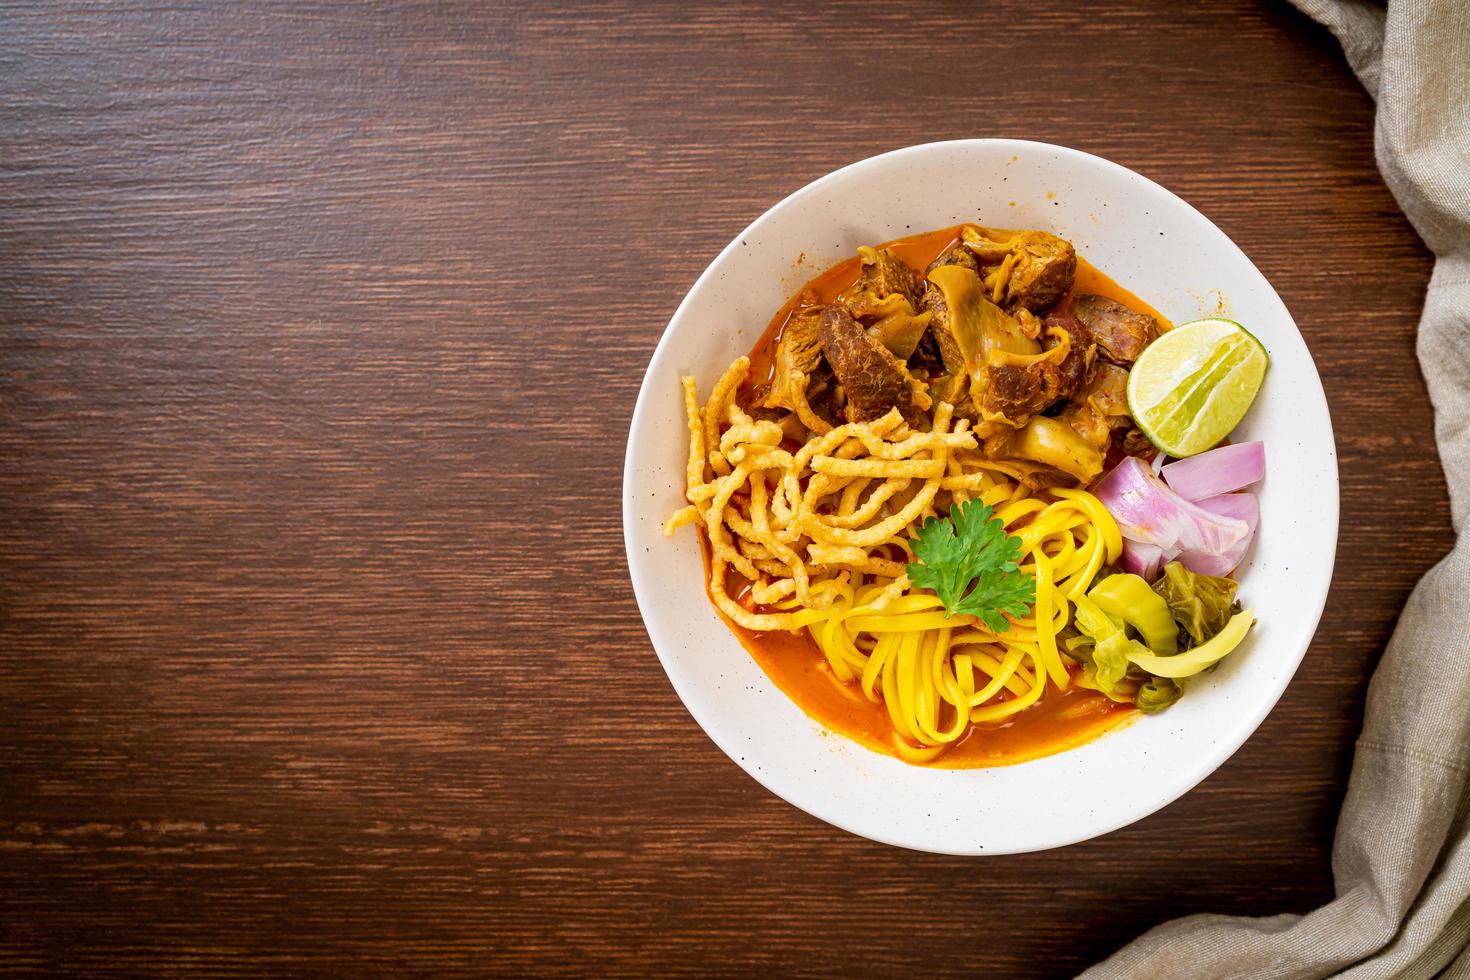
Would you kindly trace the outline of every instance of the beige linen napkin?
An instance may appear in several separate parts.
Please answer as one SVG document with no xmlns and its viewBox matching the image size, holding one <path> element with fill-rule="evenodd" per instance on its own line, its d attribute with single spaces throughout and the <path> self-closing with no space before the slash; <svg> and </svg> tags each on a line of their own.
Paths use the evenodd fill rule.
<svg viewBox="0 0 1470 980">
<path fill-rule="evenodd" d="M 1403 209 L 1437 258 L 1419 328 L 1418 354 L 1435 410 L 1438 447 L 1447 479 L 1457 540 L 1454 551 L 1424 577 L 1410 598 L 1369 688 L 1366 714 L 1333 847 L 1336 900 L 1308 914 L 1251 919 L 1199 914 L 1160 925 L 1082 975 L 1087 980 L 1146 978 L 1470 977 L 1470 581 L 1470 539 L 1463 533 L 1470 501 L 1470 0 L 1396 0 L 1385 7 L 1363 0 L 1294 0 L 1297 6 L 1329 27 L 1341 42 L 1350 63 L 1377 102 L 1375 137 L 1379 168 Z"/>
</svg>

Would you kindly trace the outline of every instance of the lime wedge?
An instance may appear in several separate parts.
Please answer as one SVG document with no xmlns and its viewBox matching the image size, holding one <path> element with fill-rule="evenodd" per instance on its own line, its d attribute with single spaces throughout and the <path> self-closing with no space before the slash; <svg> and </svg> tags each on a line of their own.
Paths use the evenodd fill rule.
<svg viewBox="0 0 1470 980">
<path fill-rule="evenodd" d="M 1235 428 L 1250 407 L 1262 383 L 1270 359 L 1263 345 L 1240 324 L 1220 318 L 1208 318 L 1180 325 L 1161 335 L 1142 352 L 1130 372 L 1127 387 L 1129 408 L 1137 425 L 1155 446 L 1174 457 L 1189 457 L 1213 448 Z"/>
</svg>

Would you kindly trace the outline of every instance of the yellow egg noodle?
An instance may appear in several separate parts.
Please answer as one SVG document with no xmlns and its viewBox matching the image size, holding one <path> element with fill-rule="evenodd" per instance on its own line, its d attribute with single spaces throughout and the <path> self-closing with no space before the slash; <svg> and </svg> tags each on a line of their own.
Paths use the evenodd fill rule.
<svg viewBox="0 0 1470 980">
<path fill-rule="evenodd" d="M 736 404 L 736 394 L 750 369 L 749 357 L 740 357 L 716 384 L 706 405 L 699 406 L 694 377 L 682 378 L 690 439 L 685 506 L 667 521 L 665 535 L 691 522 L 704 527 L 710 547 L 709 592 L 718 608 L 733 622 L 752 631 L 808 630 L 837 678 L 884 705 L 893 725 L 896 752 L 917 763 L 936 759 L 973 724 L 995 722 L 1035 704 L 1049 681 L 1062 690 L 1071 683 L 1056 640 L 1072 616 L 1072 600 L 1087 591 L 1101 567 L 1118 561 L 1123 544 L 1117 525 L 1097 499 L 1085 491 L 1059 488 L 1037 493 L 1015 480 L 1011 466 L 984 458 L 966 419 L 954 420 L 952 405 L 937 403 L 930 432 L 916 431 L 895 410 L 874 422 L 821 427 L 794 453 L 781 446 L 786 431 L 777 422 L 753 419 Z M 984 501 L 1022 545 L 1020 568 L 1036 579 L 1036 601 L 1031 614 L 997 634 L 973 616 L 946 616 L 938 596 L 911 587 L 904 568 L 913 558 L 907 536 L 944 505 L 973 499 Z M 750 582 L 752 603 L 771 611 L 754 612 L 726 592 L 729 568 Z"/>
</svg>

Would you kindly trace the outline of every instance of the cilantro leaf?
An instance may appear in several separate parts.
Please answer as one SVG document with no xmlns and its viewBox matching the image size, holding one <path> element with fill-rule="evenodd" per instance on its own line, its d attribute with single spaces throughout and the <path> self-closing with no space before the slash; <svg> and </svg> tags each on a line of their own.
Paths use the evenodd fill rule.
<svg viewBox="0 0 1470 980">
<path fill-rule="evenodd" d="M 909 541 L 918 561 L 907 566 L 908 577 L 914 585 L 935 591 L 949 615 L 970 615 L 981 619 L 992 632 L 1006 632 L 1011 624 L 1003 615 L 1024 616 L 1035 602 L 1035 579 L 1018 568 L 1022 542 L 1006 534 L 1002 521 L 992 518 L 992 508 L 979 500 L 954 505 L 947 519 L 928 518 Z"/>
</svg>

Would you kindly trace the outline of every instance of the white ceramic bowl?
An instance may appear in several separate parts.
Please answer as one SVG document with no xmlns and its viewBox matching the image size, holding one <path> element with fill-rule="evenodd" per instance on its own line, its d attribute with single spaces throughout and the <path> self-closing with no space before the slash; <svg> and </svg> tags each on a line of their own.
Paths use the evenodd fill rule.
<svg viewBox="0 0 1470 980">
<path fill-rule="evenodd" d="M 1097 157 L 1055 145 L 997 139 L 944 142 L 901 149 L 845 167 L 790 195 L 750 225 L 705 270 L 676 311 L 652 357 L 632 420 L 624 473 L 624 534 L 632 582 L 651 640 L 674 687 L 698 723 L 730 757 L 771 791 L 822 820 L 876 841 L 947 854 L 988 854 L 1043 850 L 1100 835 L 1151 814 L 1186 792 L 1222 764 L 1262 722 L 1297 669 L 1320 619 L 1335 559 L 1339 486 L 1329 411 L 1316 369 L 1292 318 L 1268 282 L 1231 240 L 1189 204 L 1139 174 Z M 771 682 L 715 614 L 703 590 L 701 551 L 692 528 L 665 540 L 660 525 L 682 500 L 686 433 L 678 378 L 692 371 L 703 396 L 731 361 L 751 347 L 778 308 L 806 277 L 869 244 L 962 222 L 1050 230 L 1073 241 L 1081 255 L 1177 323 L 1220 312 L 1247 325 L 1266 345 L 1273 361 L 1264 388 L 1235 439 L 1264 439 L 1268 458 L 1260 532 L 1240 575 L 1243 598 L 1260 617 L 1248 640 L 1213 673 L 1196 681 L 1178 704 L 1071 751 L 1008 767 L 956 771 L 911 766 L 824 731 Z"/>
</svg>

